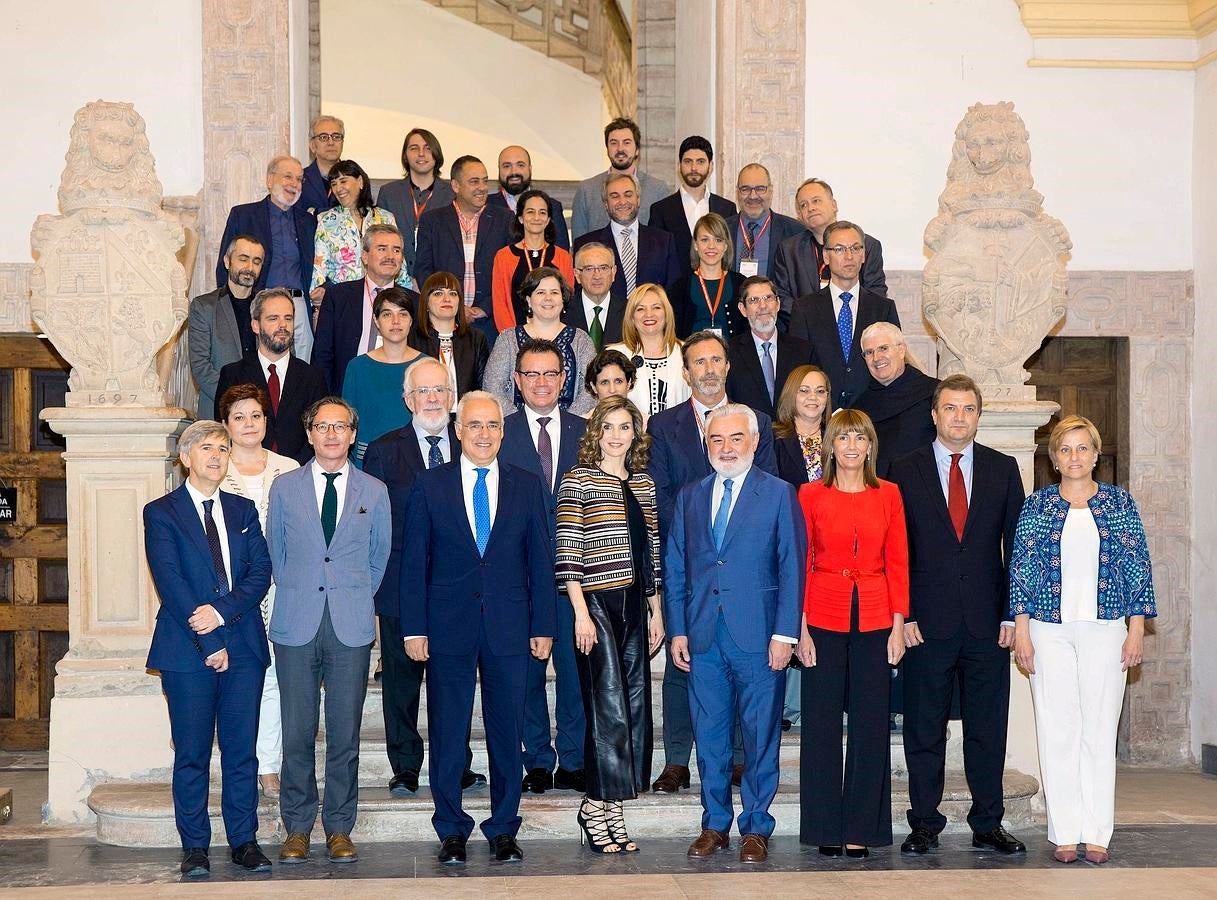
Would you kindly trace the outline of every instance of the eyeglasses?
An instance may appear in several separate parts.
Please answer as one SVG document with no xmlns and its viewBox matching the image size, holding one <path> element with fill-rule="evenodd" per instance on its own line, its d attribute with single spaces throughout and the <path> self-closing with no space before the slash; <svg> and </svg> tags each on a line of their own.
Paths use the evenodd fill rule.
<svg viewBox="0 0 1217 900">
<path fill-rule="evenodd" d="M 842 256 L 849 255 L 857 255 L 863 252 L 864 248 L 863 244 L 855 244 L 851 245 L 835 245 L 824 248 L 825 250 Z"/>
<path fill-rule="evenodd" d="M 318 133 L 312 136 L 312 138 L 323 143 L 342 142 L 344 139 L 344 133 L 338 132 L 334 132 L 332 133 Z"/>
<path fill-rule="evenodd" d="M 870 359 L 877 355 L 887 356 L 895 347 L 902 346 L 901 344 L 893 345 L 884 344 L 870 349 L 863 350 L 862 355 L 864 359 Z"/>
<path fill-rule="evenodd" d="M 588 265 L 580 267 L 576 270 L 581 273 L 585 272 L 594 275 L 606 275 L 614 268 L 613 264 L 604 264 L 600 265 Z"/>
<path fill-rule="evenodd" d="M 737 185 L 737 193 L 746 196 L 764 196 L 770 189 L 770 185 Z"/>
<path fill-rule="evenodd" d="M 745 304 L 750 305 L 756 305 L 767 304 L 772 302 L 776 302 L 780 299 L 772 293 L 761 295 L 752 295 L 745 298 Z"/>
<path fill-rule="evenodd" d="M 324 434 L 333 433 L 339 436 L 343 435 L 353 428 L 349 423 L 335 423 L 317 422 L 312 424 L 312 430 L 319 434 Z"/>
<path fill-rule="evenodd" d="M 503 427 L 502 423 L 497 421 L 486 422 L 475 421 L 466 423 L 459 423 L 463 430 L 467 430 L 474 433 L 487 432 L 493 434 L 501 432 Z"/>
<path fill-rule="evenodd" d="M 415 388 L 406 393 L 409 395 L 413 395 L 421 397 L 434 396 L 438 397 L 451 393 L 452 388 L 445 386 L 425 386 Z"/>
<path fill-rule="evenodd" d="M 527 381 L 532 382 L 542 378 L 546 380 L 556 380 L 564 373 L 561 371 L 552 370 L 542 371 L 517 371 L 517 373 Z"/>
</svg>

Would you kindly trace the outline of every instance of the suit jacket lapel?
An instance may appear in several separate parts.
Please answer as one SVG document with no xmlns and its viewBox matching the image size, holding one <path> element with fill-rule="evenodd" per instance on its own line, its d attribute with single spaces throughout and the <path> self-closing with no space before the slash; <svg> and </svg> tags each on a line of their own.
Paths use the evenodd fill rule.
<svg viewBox="0 0 1217 900">
<path fill-rule="evenodd" d="M 810 330 L 815 337 L 831 347 L 831 353 L 844 364 L 848 363 L 841 348 L 831 295 L 828 290 L 820 292 L 812 302 L 812 310 L 813 324 Z"/>
<path fill-rule="evenodd" d="M 928 447 L 918 453 L 917 464 L 922 476 L 926 490 L 930 497 L 930 502 L 943 521 L 944 526 L 952 537 L 956 536 L 954 527 L 942 488 L 935 457 L 932 447 Z M 975 470 L 974 472 L 974 490 L 975 488 Z"/>
<path fill-rule="evenodd" d="M 755 477 L 755 469 L 748 474 L 742 487 L 737 488 L 740 492 L 731 512 L 721 550 L 725 551 L 737 532 L 747 526 L 742 521 L 749 513 L 752 507 L 751 497 L 759 495 L 759 479 Z"/>
<path fill-rule="evenodd" d="M 450 204 L 444 208 L 445 225 L 450 235 L 455 242 L 457 250 L 463 254 L 463 238 L 456 208 L 453 204 Z"/>
<path fill-rule="evenodd" d="M 232 299 L 226 288 L 222 288 L 217 298 L 216 323 L 219 341 L 223 346 L 233 348 L 239 353 L 243 352 L 242 343 L 239 328 L 233 308 Z"/>
<path fill-rule="evenodd" d="M 486 551 L 488 555 L 497 535 L 505 527 L 504 522 L 517 510 L 517 481 L 510 472 L 510 467 L 500 460 L 498 475 L 498 496 L 494 520 L 488 540 Z"/>
<path fill-rule="evenodd" d="M 179 519 L 180 530 L 188 537 L 198 553 L 209 563 L 211 563 L 211 552 L 203 525 L 194 506 L 190 496 L 184 484 L 173 492 L 174 512 Z M 225 516 L 227 530 L 229 516 Z"/>
</svg>

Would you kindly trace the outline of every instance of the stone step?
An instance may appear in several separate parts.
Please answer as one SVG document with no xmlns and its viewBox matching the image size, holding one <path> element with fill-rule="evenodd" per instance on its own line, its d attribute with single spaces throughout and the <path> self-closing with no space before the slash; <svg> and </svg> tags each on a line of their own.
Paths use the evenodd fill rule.
<svg viewBox="0 0 1217 900">
<path fill-rule="evenodd" d="M 135 847 L 179 847 L 169 784 L 114 782 L 95 786 L 87 802 L 97 817 L 97 837 L 102 843 Z M 353 836 L 357 843 L 436 840 L 430 821 L 433 809 L 428 790 L 422 788 L 417 796 L 404 799 L 391 798 L 386 788 L 361 788 L 358 822 Z M 638 838 L 695 837 L 700 829 L 700 797 L 695 789 L 674 795 L 645 794 L 625 806 L 630 834 Z M 551 792 L 541 796 L 525 795 L 521 803 L 521 838 L 570 838 L 573 852 L 579 831 L 575 818 L 579 797 L 571 792 Z M 1009 769 L 1005 776 L 1005 824 L 1014 831 L 1037 823 L 1035 798 L 1039 786 L 1033 777 Z M 948 831 L 965 831 L 970 796 L 962 773 L 948 772 L 941 810 L 948 820 Z M 799 828 L 799 794 L 797 782 L 784 781 L 770 810 L 776 820 L 775 835 L 796 836 Z M 259 807 L 259 840 L 272 849 L 284 839 L 276 800 L 263 800 Z M 892 778 L 892 812 L 897 836 L 905 833 L 905 813 L 908 804 L 907 781 L 903 778 Z M 477 822 L 489 816 L 490 794 L 484 789 L 465 793 L 465 808 Z M 219 790 L 211 791 L 213 846 L 224 846 Z M 324 852 L 324 837 L 319 820 L 313 835 L 313 844 Z"/>
</svg>

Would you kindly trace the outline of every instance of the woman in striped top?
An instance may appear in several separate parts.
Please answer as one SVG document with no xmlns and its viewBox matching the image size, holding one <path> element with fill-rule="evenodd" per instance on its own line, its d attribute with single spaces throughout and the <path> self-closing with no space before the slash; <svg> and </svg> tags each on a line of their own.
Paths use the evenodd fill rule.
<svg viewBox="0 0 1217 900">
<path fill-rule="evenodd" d="M 576 818 L 591 847 L 602 854 L 637 851 L 626 830 L 622 801 L 634 798 L 650 780 L 652 733 L 649 659 L 663 641 L 664 631 L 659 597 L 660 561 L 655 484 L 646 472 L 650 441 L 637 408 L 624 396 L 610 396 L 596 405 L 580 443 L 579 463 L 563 477 L 557 498 L 556 575 L 573 606 L 576 659 L 587 718 L 585 765 L 587 791 Z"/>
</svg>

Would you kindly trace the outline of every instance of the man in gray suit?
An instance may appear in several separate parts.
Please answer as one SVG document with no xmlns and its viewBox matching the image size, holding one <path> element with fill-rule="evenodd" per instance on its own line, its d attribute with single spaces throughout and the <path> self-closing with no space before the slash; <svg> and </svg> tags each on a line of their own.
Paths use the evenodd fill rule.
<svg viewBox="0 0 1217 900">
<path fill-rule="evenodd" d="M 392 533 L 390 502 L 385 484 L 352 466 L 348 456 L 357 436 L 358 414 L 339 396 L 320 399 L 304 414 L 304 424 L 316 457 L 306 465 L 273 481 L 266 530 L 278 593 L 269 631 L 279 672 L 283 739 L 280 808 L 287 835 L 279 856 L 280 863 L 302 863 L 308 859 L 310 835 L 319 809 L 315 764 L 315 741 L 318 730 L 320 685 L 326 687 L 326 785 L 322 815 L 330 862 L 354 863 L 359 857 L 350 837 L 357 815 L 360 726 L 369 670 L 370 648 L 375 638 L 374 595 L 381 583 L 391 549 Z"/>
<path fill-rule="evenodd" d="M 198 296 L 190 304 L 188 320 L 189 359 L 191 371 L 199 392 L 197 415 L 203 418 L 210 418 L 215 407 L 215 394 L 221 368 L 256 350 L 256 339 L 251 326 L 250 306 L 254 287 L 259 277 L 265 257 L 265 250 L 257 238 L 249 235 L 239 235 L 231 240 L 223 255 L 228 281 L 212 292 Z"/>
<path fill-rule="evenodd" d="M 603 187 L 609 175 L 630 174 L 637 180 L 640 190 L 640 210 L 639 221 L 644 225 L 648 224 L 650 206 L 672 192 L 668 184 L 637 169 L 641 139 L 639 127 L 632 119 L 618 117 L 605 126 L 603 137 L 611 168 L 581 182 L 577 189 L 572 208 L 571 236 L 573 240 L 589 232 L 606 227 L 610 222 L 604 200 Z"/>
</svg>

